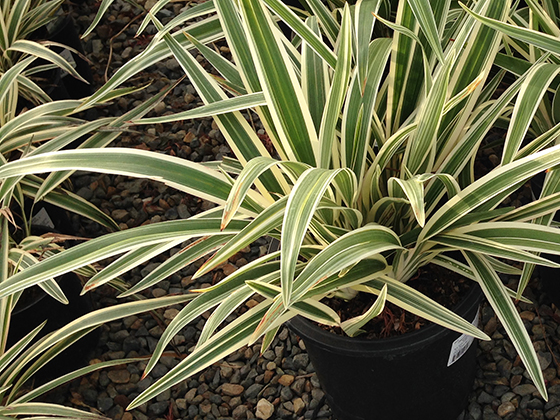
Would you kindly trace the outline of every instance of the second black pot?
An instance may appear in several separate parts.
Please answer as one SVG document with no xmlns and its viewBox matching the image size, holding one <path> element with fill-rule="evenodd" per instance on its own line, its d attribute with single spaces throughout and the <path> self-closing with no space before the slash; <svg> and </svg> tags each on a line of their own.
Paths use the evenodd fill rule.
<svg viewBox="0 0 560 420">
<path fill-rule="evenodd" d="M 82 283 L 79 277 L 72 271 L 56 278 L 57 282 L 70 302 L 65 305 L 49 296 L 37 286 L 25 290 L 16 305 L 11 315 L 8 339 L 9 347 L 14 344 L 47 319 L 47 322 L 34 341 L 65 326 L 76 319 L 93 311 L 95 306 L 90 293 L 81 296 Z M 33 377 L 36 384 L 49 381 L 86 365 L 90 353 L 98 343 L 101 331 L 97 329 L 83 337 L 44 366 Z M 72 235 L 73 233 L 67 212 L 63 209 L 42 201 L 33 204 L 32 200 L 27 199 L 25 204 L 26 218 L 31 220 L 31 235 L 41 235 L 47 233 L 61 233 Z M 14 204 L 12 211 L 17 222 L 22 222 L 22 209 Z"/>
<path fill-rule="evenodd" d="M 538 265 L 535 270 L 538 274 L 543 291 L 552 303 L 556 304 L 556 307 L 560 308 L 560 269 Z M 534 197 L 540 197 L 542 190 L 545 176 L 543 172 L 535 176 L 531 181 L 531 189 L 532 187 Z M 549 259 L 557 263 L 560 263 L 560 256 L 552 254 L 541 254 L 542 257 Z M 560 220 L 560 212 L 556 212 L 553 219 L 554 221 L 559 222 Z"/>
<path fill-rule="evenodd" d="M 57 278 L 57 282 L 64 292 L 70 302 L 66 306 L 49 296 L 37 287 L 26 290 L 12 313 L 8 338 L 9 346 L 13 345 L 33 329 L 46 320 L 46 324 L 39 334 L 36 340 L 51 332 L 58 330 L 78 318 L 94 310 L 94 305 L 90 294 L 80 296 L 82 285 L 79 278 L 71 272 Z M 81 339 L 60 354 L 38 371 L 34 377 L 35 383 L 44 383 L 77 369 L 86 366 L 90 353 L 98 343 L 100 332 L 98 328 Z"/>
<path fill-rule="evenodd" d="M 296 317 L 289 322 L 289 326 L 303 340 L 335 418 L 339 420 L 383 420 L 408 419 L 452 420 L 457 418 L 465 407 L 474 379 L 476 368 L 476 345 L 472 345 L 474 339 L 433 324 L 403 336 L 374 340 L 338 336 L 323 330 L 303 317 Z M 482 294 L 477 284 L 454 310 L 459 315 L 475 323 Z"/>
<path fill-rule="evenodd" d="M 542 287 L 542 291 L 547 295 L 550 301 L 556 305 L 556 307 L 560 308 L 560 269 L 538 265 L 537 268 Z M 542 254 L 541 256 L 548 259 L 560 264 L 560 256 L 551 254 Z"/>
</svg>

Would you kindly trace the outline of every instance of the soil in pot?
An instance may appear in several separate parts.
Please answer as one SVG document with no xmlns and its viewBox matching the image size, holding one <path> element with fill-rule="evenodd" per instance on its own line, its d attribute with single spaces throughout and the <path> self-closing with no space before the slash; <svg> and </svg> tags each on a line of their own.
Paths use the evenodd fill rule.
<svg viewBox="0 0 560 420">
<path fill-rule="evenodd" d="M 298 317 L 290 321 L 290 326 L 303 340 L 334 415 L 337 420 L 380 420 L 411 419 L 452 420 L 458 417 L 464 408 L 474 380 L 476 365 L 476 349 L 472 338 L 432 324 L 423 326 L 415 331 L 418 322 L 425 324 L 425 320 L 416 320 L 409 318 L 413 330 L 401 335 L 398 328 L 387 338 L 366 339 L 358 337 L 354 338 L 333 334 L 302 318 Z M 473 286 L 452 310 L 476 324 L 479 305 L 482 295 L 479 286 L 471 282 Z M 384 334 L 382 328 L 378 325 L 369 328 L 374 335 Z"/>
</svg>

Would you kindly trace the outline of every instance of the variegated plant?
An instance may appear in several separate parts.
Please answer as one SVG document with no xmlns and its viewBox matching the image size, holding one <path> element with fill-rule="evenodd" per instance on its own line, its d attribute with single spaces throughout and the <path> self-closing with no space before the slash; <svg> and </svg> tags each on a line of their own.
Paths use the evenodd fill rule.
<svg viewBox="0 0 560 420">
<path fill-rule="evenodd" d="M 545 1 L 541 4 L 534 0 L 526 0 L 526 5 L 513 11 L 505 23 L 473 14 L 485 24 L 504 33 L 504 49 L 497 54 L 495 64 L 516 77 L 530 70 L 531 65 L 538 61 L 542 63 L 532 71 L 539 73 L 525 89 L 534 90 L 531 94 L 543 99 L 539 101 L 529 101 L 527 110 L 534 115 L 527 128 L 526 137 L 528 144 L 520 154 L 520 157 L 526 156 L 543 147 L 541 141 L 547 142 L 550 136 L 555 136 L 560 127 L 560 95 L 557 90 L 558 83 L 556 66 L 560 61 L 560 43 L 557 38 L 560 34 L 560 11 L 558 2 Z M 557 192 L 560 184 L 560 172 L 547 170 L 540 197 L 544 198 Z M 533 272 L 534 264 L 526 264 L 523 268 L 523 273 L 520 280 L 519 293 L 525 288 Z M 554 211 L 535 219 L 535 223 L 548 226 L 552 223 Z M 503 160 L 510 160 L 511 156 L 504 155 Z M 548 92 L 542 93 L 545 87 L 549 87 Z"/>
<path fill-rule="evenodd" d="M 405 284 L 421 266 L 432 263 L 447 267 L 477 282 L 498 315 L 539 391 L 546 398 L 545 384 L 534 349 L 512 300 L 523 292 L 506 289 L 498 274 L 521 275 L 518 263 L 558 266 L 536 254 L 542 252 L 560 254 L 560 233 L 555 229 L 532 222 L 560 208 L 560 193 L 556 192 L 517 209 L 502 206 L 503 201 L 535 174 L 560 165 L 560 146 L 553 146 L 559 127 L 554 125 L 528 144 L 523 143 L 542 97 L 552 86 L 537 81 L 560 70 L 547 53 L 533 62 L 506 90 L 498 89 L 502 76 L 488 77 L 497 53 L 503 45 L 502 34 L 478 19 L 506 22 L 512 12 L 510 0 L 482 0 L 458 7 L 451 1 L 400 0 L 394 21 L 377 15 L 380 0 L 362 0 L 330 10 L 319 0 L 304 0 L 310 13 L 295 13 L 277 0 L 210 0 L 185 11 L 163 27 L 154 15 L 167 1 L 161 0 L 144 21 L 154 23 L 159 31 L 145 51 L 122 67 L 90 100 L 101 100 L 137 72 L 173 54 L 206 105 L 184 113 L 134 121 L 143 125 L 212 115 L 237 158 L 201 165 L 161 154 L 122 149 L 67 151 L 37 155 L 0 167 L 0 178 L 5 186 L 11 178 L 33 173 L 80 169 L 152 178 L 215 203 L 219 206 L 189 219 L 169 221 L 106 235 L 52 256 L 3 282 L 0 296 L 10 296 L 28 285 L 110 256 L 124 255 L 88 281 L 85 290 L 92 289 L 188 239 L 196 239 L 123 294 L 127 296 L 152 285 L 191 262 L 216 250 L 194 276 L 199 276 L 216 267 L 259 237 L 268 236 L 280 240 L 280 249 L 249 263 L 212 287 L 187 295 L 194 297 L 166 329 L 145 371 L 149 373 L 174 335 L 202 313 L 214 308 L 194 349 L 184 360 L 130 403 L 137 406 L 244 345 L 263 339 L 263 349 L 269 345 L 283 322 L 298 314 L 328 325 L 340 324 L 339 316 L 320 300 L 335 293 L 350 297 L 358 292 L 380 296 L 366 315 L 342 324 L 352 336 L 368 319 L 376 315 L 387 300 L 438 324 L 486 340 L 484 332 Z M 472 172 L 476 153 L 490 130 L 502 121 L 508 122 L 502 163 L 478 180 Z M 257 114 L 275 150 L 271 156 L 242 113 L 246 108 Z M 256 292 L 265 299 L 222 329 L 222 322 Z M 234 61 L 230 63 L 205 44 L 225 37 Z M 221 76 L 209 75 L 188 50 L 196 47 Z M 373 25 L 384 25 L 394 30 L 392 37 L 371 39 Z M 295 33 L 294 39 L 286 39 L 275 24 L 281 18 Z M 211 13 L 215 15 L 183 28 L 186 20 Z M 450 251 L 461 251 L 467 263 L 456 260 Z M 543 35 L 530 32 L 528 40 L 537 42 Z"/>
<path fill-rule="evenodd" d="M 64 383 L 97 370 L 135 361 L 140 359 L 120 359 L 88 366 L 53 379 L 34 389 L 30 388 L 30 378 L 71 345 L 103 324 L 124 317 L 191 300 L 193 296 L 175 296 L 145 301 L 134 295 L 131 302 L 95 311 L 73 320 L 69 324 L 38 339 L 38 335 L 48 322 L 49 315 L 45 314 L 45 321 L 40 325 L 28 325 L 29 329 L 21 340 L 11 345 L 8 340 L 12 320 L 16 315 L 18 302 L 27 287 L 39 286 L 47 294 L 63 303 L 69 302 L 55 279 L 51 277 L 42 282 L 30 283 L 23 289 L 0 299 L 0 418 L 32 418 L 44 416 L 54 419 L 106 419 L 100 415 L 55 404 L 36 402 L 39 397 Z M 5 197 L 0 213 L 0 289 L 13 276 L 51 256 L 61 254 L 65 250 L 50 237 L 29 236 L 30 221 L 20 222 L 15 236 L 21 236 L 19 232 L 24 231 L 24 238 L 17 244 L 10 235 L 9 224 L 15 222 L 10 210 L 10 199 L 23 203 L 24 197 L 39 198 L 94 220 L 112 229 L 116 228 L 115 223 L 101 211 L 76 195 L 57 186 L 65 179 L 65 174 L 58 173 L 62 178 L 45 180 L 34 175 L 14 178 L 4 185 L 11 190 Z M 57 150 L 66 143 L 95 129 L 93 125 L 65 115 L 80 104 L 79 100 L 49 103 L 26 112 L 0 129 L 1 137 L 0 145 L 13 154 L 22 153 L 23 149 L 30 155 L 39 155 L 49 150 Z M 121 132 L 110 129 L 118 128 L 125 118 L 98 121 L 110 128 L 92 134 L 85 144 L 110 141 Z M 132 112 L 127 117 L 144 115 L 160 98 L 156 97 Z M 51 140 L 37 148 L 25 137 L 33 136 L 34 132 L 44 141 Z M 87 278 L 96 274 L 90 267 L 84 267 L 75 271 Z M 111 284 L 122 292 L 126 289 L 116 281 Z M 67 122 L 61 127 L 57 127 L 57 120 Z M 19 149 L 10 149 L 20 143 Z M 7 127 L 14 130 L 3 131 Z"/>
<path fill-rule="evenodd" d="M 3 76 L 0 86 L 0 125 L 3 125 L 15 117 L 18 107 L 18 102 L 23 98 L 35 105 L 51 101 L 50 97 L 36 82 L 33 76 L 50 69 L 60 68 L 77 78 L 87 83 L 76 71 L 67 60 L 53 51 L 49 47 L 57 44 L 53 42 L 31 40 L 33 33 L 56 18 L 56 13 L 62 5 L 63 0 L 0 0 L 0 75 Z M 43 59 L 45 64 L 32 65 L 38 59 Z"/>
<path fill-rule="evenodd" d="M 5 297 L 0 300 L 0 415 L 3 419 L 32 418 L 71 419 L 107 419 L 101 415 L 56 404 L 34 401 L 43 395 L 64 383 L 97 370 L 125 363 L 136 362 L 141 359 L 122 359 L 94 364 L 63 375 L 35 388 L 30 388 L 29 379 L 71 345 L 104 323 L 132 315 L 170 305 L 187 302 L 191 297 L 185 296 L 171 296 L 150 300 L 139 300 L 95 311 L 74 320 L 65 326 L 48 334 L 37 340 L 38 335 L 48 322 L 47 318 L 41 325 L 30 325 L 28 333 L 16 343 L 8 346 L 8 335 L 14 309 L 23 291 Z M 39 255 L 60 253 L 61 249 L 52 243 L 50 238 L 35 237 L 29 236 L 17 245 L 10 240 L 7 218 L 2 216 L 0 230 L 0 285 L 16 273 L 37 262 Z M 67 302 L 63 292 L 55 281 L 51 279 L 41 284 L 43 289 L 63 302 Z M 91 275 L 85 267 L 81 272 L 86 275 Z"/>
<path fill-rule="evenodd" d="M 0 299 L 0 418 L 31 418 L 45 416 L 55 419 L 100 419 L 104 416 L 53 404 L 35 402 L 39 397 L 62 384 L 93 371 L 132 361 L 127 359 L 95 364 L 61 376 L 35 389 L 30 389 L 30 378 L 69 346 L 104 323 L 127 316 L 190 300 L 189 295 L 146 301 L 133 296 L 133 301 L 120 306 L 92 312 L 39 339 L 37 337 L 48 323 L 48 313 L 42 325 L 29 325 L 24 337 L 12 346 L 8 340 L 12 320 L 17 310 L 17 304 L 26 288 L 37 286 L 53 298 L 63 303 L 69 302 L 54 277 L 43 282 L 30 283 L 23 289 Z M 88 122 L 76 116 L 76 110 L 83 105 L 83 101 L 71 100 L 45 103 L 15 115 L 18 84 L 24 87 L 29 83 L 24 68 L 38 56 L 49 55 L 55 63 L 59 57 L 43 46 L 31 42 L 14 40 L 15 50 L 4 50 L 3 59 L 7 61 L 20 46 L 27 45 L 37 49 L 37 56 L 29 56 L 0 74 L 0 149 L 0 166 L 27 156 L 35 156 L 58 150 L 80 140 L 80 148 L 105 147 L 120 134 L 128 120 L 142 117 L 156 105 L 166 92 L 162 92 L 121 117 L 111 117 Z M 95 206 L 61 186 L 70 174 L 59 172 L 45 179 L 33 174 L 12 178 L 1 184 L 4 192 L 0 205 L 0 290 L 8 279 L 43 259 L 65 251 L 50 237 L 31 236 L 31 221 L 25 218 L 32 211 L 24 208 L 29 202 L 44 201 L 97 222 L 111 230 L 118 230 L 116 223 Z M 5 2 L 15 8 L 8 14 L 11 31 L 18 29 L 15 17 L 24 12 L 33 15 L 18 23 L 26 28 L 35 28 L 32 17 L 45 24 L 45 6 L 28 11 L 21 8 L 40 6 L 35 2 Z M 131 92 L 137 88 L 115 89 L 106 101 Z M 89 266 L 76 271 L 87 277 L 96 274 Z M 14 202 L 20 206 L 19 219 L 13 215 Z M 122 287 L 116 282 L 112 285 L 123 291 Z M 6 29 L 0 19 L 0 29 Z M 11 10 L 0 8 L 2 12 Z"/>
</svg>

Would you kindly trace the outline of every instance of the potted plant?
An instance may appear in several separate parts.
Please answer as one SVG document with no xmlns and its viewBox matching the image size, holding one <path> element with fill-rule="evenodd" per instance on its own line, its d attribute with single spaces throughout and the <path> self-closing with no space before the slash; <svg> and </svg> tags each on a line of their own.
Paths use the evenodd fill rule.
<svg viewBox="0 0 560 420">
<path fill-rule="evenodd" d="M 102 324 L 122 317 L 156 309 L 160 307 L 185 301 L 185 296 L 170 296 L 154 300 L 134 301 L 112 307 L 97 310 L 72 320 L 65 325 L 46 334 L 42 334 L 48 322 L 49 314 L 42 314 L 44 321 L 36 325 L 25 325 L 26 330 L 20 339 L 10 345 L 8 339 L 10 328 L 15 328 L 13 321 L 14 309 L 22 295 L 22 291 L 3 297 L 0 301 L 1 323 L 0 330 L 0 415 L 6 419 L 36 416 L 47 416 L 53 419 L 79 418 L 84 419 L 103 419 L 107 418 L 98 414 L 56 404 L 42 402 L 36 400 L 61 385 L 94 371 L 138 360 L 139 359 L 120 359 L 97 363 L 67 372 L 59 371 L 43 385 L 31 387 L 29 380 L 49 368 L 55 358 L 61 355 L 67 348 L 93 331 Z M 7 281 L 11 276 L 38 261 L 42 253 L 55 253 L 62 250 L 52 244 L 50 239 L 39 237 L 29 237 L 18 244 L 9 239 L 9 219 L 3 213 L 0 217 L 0 281 Z M 60 299 L 65 300 L 55 282 L 43 282 L 43 288 Z"/>
<path fill-rule="evenodd" d="M 76 349 L 75 344 L 88 337 L 102 324 L 123 317 L 186 301 L 190 297 L 172 296 L 161 299 L 146 301 L 134 295 L 131 302 L 108 308 L 84 311 L 82 301 L 69 302 L 68 291 L 78 290 L 72 298 L 77 298 L 82 286 L 70 271 L 62 279 L 50 278 L 42 282 L 29 282 L 25 288 L 0 298 L 0 416 L 4 418 L 20 418 L 24 416 L 46 416 L 63 419 L 71 418 L 100 419 L 104 417 L 97 414 L 36 400 L 60 385 L 93 371 L 126 363 L 138 359 L 120 359 L 84 367 L 84 348 Z M 55 57 L 31 43 L 15 44 L 14 50 L 6 51 L 6 57 L 23 45 L 38 51 L 36 56 L 23 57 L 23 61 L 9 68 L 0 75 L 0 102 L 4 104 L 0 113 L 0 165 L 30 156 L 60 149 L 81 139 L 81 147 L 104 146 L 116 138 L 127 120 L 144 115 L 165 95 L 165 91 L 120 118 L 109 118 L 89 123 L 75 116 L 76 110 L 84 101 L 72 100 L 45 103 L 15 115 L 12 100 L 18 86 L 30 87 L 24 74 L 26 66 L 39 56 Z M 112 230 L 119 230 L 114 221 L 94 206 L 61 186 L 68 174 L 59 173 L 46 179 L 33 175 L 18 177 L 2 184 L 5 194 L 0 206 L 0 284 L 45 258 L 65 252 L 56 234 L 38 236 L 36 213 L 37 208 L 60 209 L 62 215 L 68 210 L 89 218 Z M 42 289 L 36 303 L 33 298 L 23 302 L 30 289 Z M 96 273 L 90 266 L 75 271 L 88 278 Z M 9 16 L 16 27 L 15 17 L 26 3 L 21 2 Z M 70 308 L 65 310 L 55 306 L 45 308 L 44 303 L 56 301 Z M 60 221 L 51 213 L 41 218 L 56 223 Z M 137 89 L 115 90 L 116 97 Z M 25 306 L 31 306 L 32 317 L 25 317 Z M 40 8 L 30 15 L 46 12 L 44 8 Z"/>
<path fill-rule="evenodd" d="M 119 136 L 126 121 L 145 115 L 167 91 L 161 92 L 150 100 L 120 117 L 104 118 L 89 122 L 77 117 L 76 109 L 84 103 L 78 100 L 52 101 L 24 110 L 15 116 L 13 96 L 23 92 L 17 86 L 27 87 L 26 66 L 38 57 L 51 58 L 54 63 L 61 58 L 39 44 L 30 41 L 14 42 L 7 50 L 6 57 L 14 58 L 13 53 L 21 53 L 19 49 L 23 44 L 31 52 L 37 51 L 36 55 L 20 56 L 21 62 L 14 65 L 0 75 L 0 102 L 5 104 L 0 113 L 0 157 L 2 164 L 15 161 L 25 156 L 32 156 L 78 144 L 82 147 L 103 147 Z M 0 205 L 0 216 L 3 221 L 9 221 L 5 228 L 9 238 L 7 244 L 10 257 L 7 270 L 11 273 L 15 273 L 47 256 L 62 252 L 68 241 L 74 234 L 67 212 L 75 213 L 98 223 L 110 231 L 119 230 L 118 225 L 102 211 L 68 189 L 67 185 L 63 185 L 70 174 L 59 173 L 45 179 L 35 175 L 14 178 L 2 185 L 6 193 Z M 76 319 L 93 311 L 94 305 L 90 296 L 79 296 L 83 283 L 75 274 L 71 272 L 61 276 L 56 276 L 40 284 L 31 284 L 25 289 L 10 297 L 8 311 L 2 317 L 10 322 L 5 324 L 1 334 L 4 339 L 3 350 L 25 338 L 30 331 L 48 318 L 49 322 L 32 334 L 35 341 L 63 327 Z M 85 364 L 88 351 L 97 343 L 93 333 L 89 335 L 63 352 L 57 351 L 53 356 L 59 355 L 32 378 L 37 382 L 50 380 Z M 39 7 L 35 12 L 27 10 L 31 17 L 23 14 L 21 25 L 28 24 L 36 12 L 45 13 L 45 8 Z M 25 10 L 23 1 L 12 13 L 9 20 L 16 26 L 15 16 Z M 138 88 L 117 89 L 115 98 Z M 96 273 L 90 267 L 80 273 L 87 278 Z M 23 30 L 9 35 L 28 35 Z M 45 16 L 40 15 L 40 23 L 45 23 Z"/>
<path fill-rule="evenodd" d="M 509 25 L 491 21 L 484 19 L 483 22 L 501 30 L 509 36 L 504 41 L 506 48 L 496 56 L 496 64 L 513 75 L 518 75 L 526 71 L 531 64 L 544 55 L 551 54 L 544 59 L 548 63 L 554 63 L 560 50 L 553 37 L 560 35 L 558 7 L 551 3 L 545 2 L 542 6 L 537 2 L 529 0 L 526 5 L 515 10 Z M 538 139 L 554 128 L 560 120 L 560 97 L 557 92 L 557 81 L 553 81 L 552 85 L 535 112 L 535 117 L 527 130 L 527 138 L 534 140 Z M 538 274 L 544 291 L 555 305 L 560 307 L 560 285 L 557 280 L 559 273 L 557 269 L 550 267 L 539 267 Z M 549 171 L 531 179 L 533 194 L 537 197 L 547 197 L 557 192 L 559 179 L 559 174 L 555 171 Z M 558 221 L 558 216 L 551 212 L 535 220 L 539 224 L 549 226 Z M 524 268 L 520 283 L 521 289 L 529 281 L 535 267 L 531 264 L 527 264 Z M 548 254 L 545 256 L 556 262 L 560 262 L 558 255 Z M 539 83 L 550 83 L 546 78 L 542 78 Z"/>
<path fill-rule="evenodd" d="M 26 158 L 0 167 L 0 180 L 32 173 L 80 169 L 153 178 L 215 203 L 219 206 L 186 220 L 174 220 L 105 235 L 40 262 L 5 282 L 0 296 L 15 292 L 28 285 L 110 256 L 124 255 L 87 282 L 84 291 L 97 287 L 122 272 L 187 239 L 198 238 L 120 296 L 124 297 L 150 286 L 185 265 L 218 249 L 195 274 L 203 275 L 258 238 L 266 235 L 280 240 L 280 249 L 245 265 L 214 286 L 194 292 L 195 297 L 168 326 L 145 370 L 149 372 L 175 334 L 196 317 L 214 307 L 195 350 L 130 404 L 133 408 L 241 347 L 262 338 L 262 351 L 271 343 L 281 324 L 299 315 L 325 325 L 339 325 L 352 336 L 380 311 L 388 300 L 417 315 L 456 332 L 483 339 L 489 338 L 472 324 L 477 299 L 464 319 L 406 283 L 430 263 L 455 271 L 478 284 L 499 317 L 542 397 L 548 396 L 535 352 L 511 298 L 520 298 L 524 287 L 515 292 L 505 287 L 499 274 L 521 274 L 515 263 L 558 266 L 534 252 L 560 253 L 560 231 L 531 222 L 560 207 L 558 192 L 516 209 L 501 206 L 505 199 L 537 173 L 554 169 L 560 162 L 560 146 L 551 147 L 558 124 L 527 146 L 521 144 L 548 84 L 539 83 L 537 89 L 529 89 L 538 78 L 559 74 L 559 65 L 546 63 L 543 55 L 504 90 L 499 89 L 502 73 L 489 77 L 503 34 L 479 21 L 481 15 L 502 23 L 510 14 L 511 1 L 481 1 L 460 7 L 449 2 L 399 1 L 395 22 L 377 16 L 378 1 L 358 1 L 356 5 L 338 4 L 333 13 L 317 0 L 306 1 L 312 12 L 304 21 L 277 0 L 216 0 L 190 8 L 163 27 L 154 15 L 166 1 L 158 2 L 148 17 L 160 30 L 146 50 L 117 71 L 108 83 L 92 96 L 91 101 L 101 100 L 136 72 L 171 54 L 178 60 L 205 103 L 203 107 L 174 115 L 136 120 L 139 125 L 212 115 L 236 156 L 218 163 L 198 164 L 157 153 L 123 149 L 64 151 Z M 501 163 L 475 178 L 473 164 L 478 150 L 499 117 L 509 120 Z M 368 311 L 343 322 L 322 299 L 334 295 L 350 300 L 357 292 L 372 297 Z M 240 110 L 256 111 L 274 150 L 271 156 Z M 221 329 L 222 322 L 256 292 L 264 300 Z M 204 45 L 224 36 L 234 57 L 235 66 Z M 194 47 L 215 67 L 221 77 L 208 74 L 189 52 Z M 214 11 L 218 14 L 172 34 L 174 28 L 189 19 Z M 297 36 L 290 43 L 276 27 L 275 16 L 287 23 Z M 392 36 L 371 40 L 373 24 L 391 27 Z M 365 417 L 376 415 L 385 402 L 368 393 L 372 407 Z M 363 411 L 353 412 L 335 400 L 349 418 L 364 418 Z M 388 389 L 399 398 L 398 389 Z"/>
<path fill-rule="evenodd" d="M 15 116 L 23 107 L 23 101 L 32 106 L 51 101 L 49 96 L 41 86 L 41 82 L 37 79 L 37 75 L 48 70 L 60 69 L 83 83 L 88 83 L 65 58 L 49 48 L 55 45 L 59 47 L 64 45 L 53 42 L 32 40 L 35 34 L 56 18 L 56 13 L 61 7 L 63 0 L 34 0 L 30 1 L 18 0 L 3 3 L 1 22 L 3 28 L 0 46 L 2 53 L 0 60 L 0 75 L 9 74 L 3 81 L 10 87 L 8 95 L 2 97 L 2 111 L 0 123 L 4 124 Z"/>
</svg>

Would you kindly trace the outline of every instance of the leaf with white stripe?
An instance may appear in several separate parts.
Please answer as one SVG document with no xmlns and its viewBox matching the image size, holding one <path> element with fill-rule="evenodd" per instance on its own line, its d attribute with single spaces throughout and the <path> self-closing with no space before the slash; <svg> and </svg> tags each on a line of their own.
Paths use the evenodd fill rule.
<svg viewBox="0 0 560 420">
<path fill-rule="evenodd" d="M 291 300 L 297 301 L 304 297 L 311 288 L 315 287 L 330 276 L 356 264 L 360 261 L 380 255 L 384 252 L 402 248 L 399 239 L 393 231 L 383 226 L 370 224 L 358 229 L 352 230 L 322 250 L 319 254 L 309 261 L 303 271 L 294 282 L 294 289 Z M 379 264 L 378 270 L 385 268 L 383 264 Z"/>
<path fill-rule="evenodd" d="M 546 401 L 547 399 L 547 391 L 546 386 L 537 356 L 530 338 L 524 325 L 511 298 L 509 297 L 501 280 L 487 262 L 486 262 L 475 253 L 467 251 L 464 254 L 473 270 L 484 293 L 490 304 L 496 313 L 518 353 L 537 389 Z"/>
<path fill-rule="evenodd" d="M 196 219 L 168 221 L 156 224 L 142 226 L 132 229 L 111 233 L 78 245 L 46 259 L 12 276 L 4 282 L 0 291 L 0 297 L 7 296 L 25 288 L 38 283 L 100 260 L 143 246 L 166 242 L 176 239 L 185 240 L 194 237 L 208 235 L 225 235 L 239 232 L 248 222 L 234 221 L 224 230 L 219 229 L 219 219 Z"/>
<path fill-rule="evenodd" d="M 160 338 L 153 351 L 153 353 L 144 370 L 143 377 L 145 377 L 154 367 L 172 339 L 176 335 L 189 323 L 205 312 L 222 303 L 230 296 L 241 288 L 247 280 L 257 279 L 279 270 L 279 262 L 269 262 L 269 258 L 276 258 L 279 253 L 272 253 L 271 255 L 255 260 L 242 267 L 215 285 L 206 289 L 201 290 L 194 299 L 191 304 L 186 305 L 175 317 L 167 327 Z"/>
<path fill-rule="evenodd" d="M 465 188 L 440 208 L 428 221 L 420 236 L 419 241 L 425 240 L 445 230 L 476 208 L 492 199 L 501 199 L 509 194 L 510 189 L 525 181 L 536 174 L 560 163 L 560 146 L 553 147 L 497 168 Z"/>
<path fill-rule="evenodd" d="M 316 168 L 310 168 L 301 175 L 289 196 L 283 222 L 281 242 L 281 271 L 282 299 L 286 308 L 290 307 L 295 266 L 299 256 L 299 250 L 308 229 L 309 224 L 321 199 L 332 182 L 337 178 L 353 178 L 354 174 L 348 169 L 331 170 Z"/>
<path fill-rule="evenodd" d="M 316 162 L 316 151 L 318 144 L 316 132 L 300 86 L 289 57 L 269 14 L 258 0 L 242 0 L 241 5 L 244 27 L 249 35 L 251 49 L 255 62 L 257 72 L 278 134 L 284 143 L 288 143 L 295 160 L 312 165 Z"/>
<path fill-rule="evenodd" d="M 259 92 L 238 96 L 207 104 L 190 110 L 164 116 L 139 119 L 132 122 L 139 125 L 173 122 L 198 118 L 203 118 L 243 110 L 254 107 L 266 105 L 266 101 L 263 94 Z"/>
<path fill-rule="evenodd" d="M 322 118 L 319 133 L 319 144 L 321 145 L 319 166 L 327 169 L 331 167 L 331 161 L 333 158 L 333 148 L 337 139 L 337 125 L 343 104 L 347 93 L 352 61 L 352 39 L 350 10 L 347 4 L 343 12 L 343 16 L 341 28 L 338 40 L 338 54 L 337 61 L 329 93 Z"/>
<path fill-rule="evenodd" d="M 226 241 L 231 238 L 228 234 L 223 236 L 209 236 L 196 240 L 179 251 L 163 262 L 146 276 L 131 287 L 125 292 L 121 293 L 118 297 L 120 298 L 132 295 L 141 291 L 155 284 L 218 248 Z"/>
<path fill-rule="evenodd" d="M 169 372 L 153 384 L 132 401 L 128 407 L 129 410 L 134 408 L 153 398 L 165 390 L 182 381 L 186 378 L 228 355 L 247 344 L 255 328 L 266 311 L 269 303 L 264 302 L 249 310 L 216 334 L 201 346 L 191 353 Z"/>
<path fill-rule="evenodd" d="M 258 215 L 240 232 L 232 238 L 212 256 L 203 263 L 194 275 L 195 279 L 207 273 L 221 264 L 225 262 L 232 256 L 259 238 L 263 237 L 270 234 L 274 230 L 281 227 L 288 198 L 285 196 L 267 208 Z M 221 226 L 223 227 L 223 221 Z"/>
<path fill-rule="evenodd" d="M 524 28 L 496 20 L 476 13 L 464 5 L 460 4 L 463 9 L 487 26 L 515 39 L 534 45 L 558 56 L 560 55 L 560 41 L 558 37 L 546 34 L 532 29 Z"/>
<path fill-rule="evenodd" d="M 560 66 L 551 64 L 541 63 L 531 67 L 528 74 L 521 87 L 511 118 L 505 142 L 501 165 L 512 162 L 518 153 L 522 142 L 525 138 L 530 125 L 533 121 L 537 110 L 550 84 L 560 71 Z"/>
<path fill-rule="evenodd" d="M 440 62 L 444 62 L 445 60 L 434 15 L 429 2 L 418 0 L 407 0 L 429 44 Z"/>
<path fill-rule="evenodd" d="M 157 244 L 132 250 L 122 256 L 99 272 L 86 283 L 83 288 L 82 294 L 100 286 L 116 278 L 130 270 L 150 260 L 174 247 L 182 242 L 182 239 L 177 241 L 171 241 L 167 243 Z"/>
<path fill-rule="evenodd" d="M 469 322 L 445 307 L 404 283 L 398 281 L 388 276 L 381 276 L 354 288 L 357 290 L 361 290 L 379 295 L 383 287 L 387 284 L 387 300 L 405 310 L 421 317 L 425 319 L 460 333 L 469 335 L 482 340 L 489 341 L 490 337 Z"/>
<path fill-rule="evenodd" d="M 282 2 L 278 0 L 264 0 L 267 6 L 272 10 L 300 37 L 305 41 L 307 45 L 313 49 L 322 59 L 326 63 L 332 68 L 335 68 L 337 59 L 335 55 L 327 46 L 316 32 L 312 31 L 309 27 L 302 23 L 300 18 L 286 5 Z"/>
<path fill-rule="evenodd" d="M 560 268 L 560 264 L 558 264 L 523 250 L 513 245 L 509 245 L 498 238 L 489 239 L 467 234 L 457 229 L 436 236 L 430 239 L 437 243 L 448 246 L 457 250 L 466 250 L 484 255 L 491 255 L 499 258 L 503 258 L 515 260 L 522 262 L 539 264 L 556 268 Z M 527 243 L 523 248 L 529 248 Z M 520 243 L 515 240 L 514 243 Z"/>
<path fill-rule="evenodd" d="M 336 312 L 326 305 L 312 299 L 308 299 L 308 300 L 296 302 L 291 306 L 290 310 L 318 323 L 330 326 L 336 326 L 340 324 L 340 318 Z M 256 292 L 269 299 L 274 299 L 280 295 L 281 291 L 280 287 L 260 281 L 247 281 L 246 284 Z"/>
<path fill-rule="evenodd" d="M 83 170 L 147 178 L 162 182 L 172 187 L 220 204 L 224 203 L 230 191 L 230 184 L 221 173 L 207 169 L 200 165 L 186 160 L 170 156 L 133 149 L 119 148 L 96 149 L 61 151 L 21 159 L 7 164 L 0 167 L 0 178 L 6 178 L 17 176 L 63 170 Z"/>
<path fill-rule="evenodd" d="M 342 322 L 341 327 L 348 336 L 354 337 L 364 332 L 361 328 L 368 322 L 372 319 L 378 316 L 382 312 L 384 308 L 387 295 L 387 285 L 384 285 L 379 295 L 374 303 L 363 315 L 352 318 Z"/>
<path fill-rule="evenodd" d="M 89 84 L 70 64 L 70 63 L 61 56 L 42 45 L 37 42 L 21 39 L 14 42 L 8 49 L 8 51 L 16 51 L 43 59 L 56 65 L 77 79 L 84 83 Z"/>
</svg>

